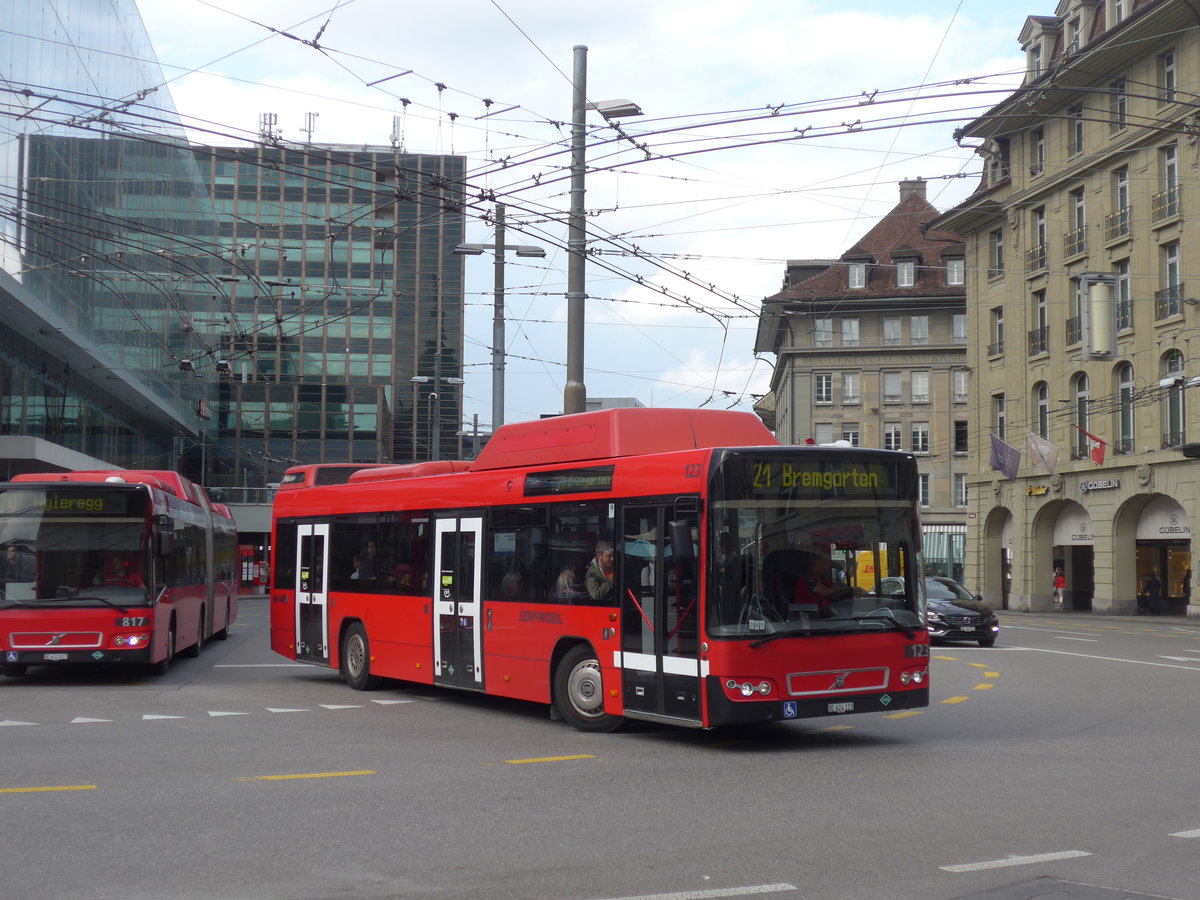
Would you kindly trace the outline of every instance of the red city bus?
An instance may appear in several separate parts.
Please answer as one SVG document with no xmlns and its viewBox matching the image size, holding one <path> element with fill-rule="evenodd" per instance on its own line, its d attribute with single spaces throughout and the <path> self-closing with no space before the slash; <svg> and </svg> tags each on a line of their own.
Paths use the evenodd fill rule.
<svg viewBox="0 0 1200 900">
<path fill-rule="evenodd" d="M 0 657 L 4 676 L 23 676 L 29 666 L 74 663 L 143 663 L 156 675 L 164 674 L 175 653 L 196 656 L 206 638 L 224 639 L 237 616 L 237 537 L 229 509 L 211 502 L 203 490 L 175 472 L 116 470 L 19 475 L 0 485 L 0 544 L 3 554 L 0 576 Z"/>
<path fill-rule="evenodd" d="M 316 486 L 310 470 L 282 485 L 274 502 L 271 601 L 271 648 L 289 659 L 336 668 L 354 689 L 368 689 L 387 677 L 551 704 L 552 711 L 581 730 L 610 730 L 626 718 L 702 727 L 928 706 L 929 641 L 924 623 L 916 460 L 906 453 L 824 446 L 780 446 L 754 415 L 721 411 L 618 409 L 502 426 L 473 462 L 449 461 L 367 468 L 353 473 L 342 485 Z M 856 585 L 859 560 L 869 556 L 903 591 L 886 597 Z"/>
</svg>

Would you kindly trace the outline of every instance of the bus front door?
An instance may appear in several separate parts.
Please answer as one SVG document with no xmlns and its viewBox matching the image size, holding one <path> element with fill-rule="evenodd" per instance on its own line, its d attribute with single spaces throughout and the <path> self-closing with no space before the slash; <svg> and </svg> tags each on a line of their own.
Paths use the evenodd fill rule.
<svg viewBox="0 0 1200 900">
<path fill-rule="evenodd" d="M 437 684 L 482 690 L 483 684 L 480 619 L 482 583 L 482 518 L 447 518 L 436 520 L 434 560 L 434 614 L 433 618 L 434 680 Z"/>
<path fill-rule="evenodd" d="M 296 659 L 309 662 L 329 664 L 328 618 L 328 598 L 329 524 L 305 524 L 298 527 L 296 602 Z"/>
<path fill-rule="evenodd" d="M 623 708 L 634 717 L 668 719 L 678 724 L 701 721 L 701 665 L 699 657 L 696 559 L 675 560 L 668 537 L 674 510 L 672 506 L 627 506 L 622 517 L 623 531 L 618 540 L 618 576 L 621 580 L 621 643 Z"/>
</svg>

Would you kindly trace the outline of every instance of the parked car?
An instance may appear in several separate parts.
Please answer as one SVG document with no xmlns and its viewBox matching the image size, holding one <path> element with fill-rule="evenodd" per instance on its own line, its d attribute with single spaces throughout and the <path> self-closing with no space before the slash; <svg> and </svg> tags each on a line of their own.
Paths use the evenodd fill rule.
<svg viewBox="0 0 1200 900">
<path fill-rule="evenodd" d="M 990 647 L 994 645 L 1000 629 L 997 615 L 978 595 L 974 595 L 962 585 L 950 578 L 938 576 L 927 576 L 924 581 L 927 604 L 927 628 L 932 640 L 975 640 L 982 647 Z M 883 596 L 903 596 L 905 592 L 904 578 L 890 577 L 881 580 L 877 593 Z"/>
</svg>

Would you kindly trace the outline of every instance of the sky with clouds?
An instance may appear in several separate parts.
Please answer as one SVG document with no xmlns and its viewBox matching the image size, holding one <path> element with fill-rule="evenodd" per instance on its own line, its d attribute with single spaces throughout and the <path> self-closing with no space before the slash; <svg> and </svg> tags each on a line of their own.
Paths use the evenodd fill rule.
<svg viewBox="0 0 1200 900">
<path fill-rule="evenodd" d="M 928 178 L 928 200 L 943 210 L 965 197 L 978 181 L 979 157 L 954 142 L 953 131 L 1001 99 L 1018 81 L 1023 58 L 1016 39 L 1028 15 L 1054 13 L 1004 0 L 927 0 L 923 3 L 696 0 L 443 0 L 439 3 L 384 0 L 137 0 L 179 113 L 198 143 L 254 141 L 261 113 L 274 113 L 282 139 L 313 142 L 387 145 L 393 138 L 409 151 L 465 155 L 472 191 L 491 191 L 507 205 L 508 243 L 542 244 L 546 260 L 507 258 L 506 422 L 561 411 L 565 378 L 568 178 L 574 45 L 586 45 L 589 100 L 632 99 L 645 113 L 611 128 L 595 113 L 589 116 L 586 210 L 594 255 L 588 261 L 585 381 L 588 397 L 635 397 L 647 405 L 751 409 L 752 397 L 767 390 L 773 356 L 755 360 L 753 346 L 758 304 L 781 287 L 786 259 L 836 258 L 897 202 L 899 180 Z M 465 424 L 491 425 L 492 258 L 468 257 Z M 472 217 L 467 240 L 490 243 L 491 225 Z"/>
</svg>

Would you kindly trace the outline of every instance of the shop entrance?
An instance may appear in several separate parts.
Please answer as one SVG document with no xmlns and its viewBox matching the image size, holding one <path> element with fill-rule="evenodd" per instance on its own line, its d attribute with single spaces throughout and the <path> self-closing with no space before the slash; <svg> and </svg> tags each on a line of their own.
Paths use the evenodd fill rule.
<svg viewBox="0 0 1200 900">
<path fill-rule="evenodd" d="M 1066 505 L 1060 513 L 1055 523 L 1053 535 L 1053 566 L 1063 565 L 1065 574 L 1066 588 L 1063 607 L 1067 610 L 1088 611 L 1092 609 L 1094 593 L 1094 534 L 1089 512 L 1081 505 L 1073 502 Z M 1052 571 L 1040 574 L 1049 586 Z"/>
<path fill-rule="evenodd" d="M 1137 610 L 1142 614 L 1184 615 L 1190 599 L 1191 587 L 1190 542 L 1190 523 L 1182 506 L 1172 497 L 1159 495 L 1149 502 L 1140 514 L 1136 528 Z"/>
</svg>

